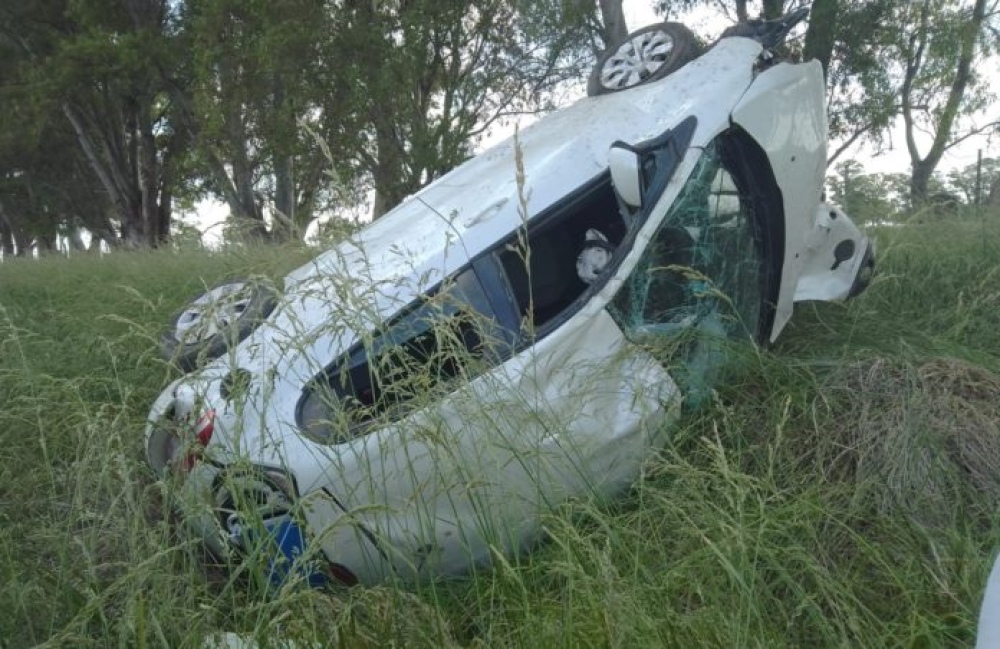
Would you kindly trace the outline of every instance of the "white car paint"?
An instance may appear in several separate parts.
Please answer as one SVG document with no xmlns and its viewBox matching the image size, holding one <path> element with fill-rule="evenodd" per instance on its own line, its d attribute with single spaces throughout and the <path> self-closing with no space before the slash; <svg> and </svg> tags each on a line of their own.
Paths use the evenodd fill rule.
<svg viewBox="0 0 1000 649">
<path fill-rule="evenodd" d="M 732 112 L 733 121 L 748 131 L 763 147 L 768 155 L 778 184 L 782 191 L 786 222 L 784 265 L 775 318 L 770 340 L 775 340 L 791 316 L 797 281 L 804 263 L 803 253 L 811 229 L 816 227 L 811 219 L 816 198 L 822 194 L 826 163 L 827 123 L 824 104 L 814 99 L 825 95 L 822 68 L 816 60 L 799 64 L 781 63 L 761 73 Z"/>
<path fill-rule="evenodd" d="M 180 508 L 187 526 L 217 552 L 224 553 L 254 520 L 229 525 L 219 517 L 221 476 L 252 469 L 266 474 L 279 491 L 260 496 L 262 517 L 295 501 L 313 552 L 369 584 L 394 577 L 408 581 L 458 573 L 489 562 L 495 552 L 513 552 L 536 537 L 544 514 L 569 498 L 616 493 L 639 477 L 642 462 L 676 417 L 683 397 L 667 369 L 626 338 L 606 309 L 654 236 L 709 142 L 738 123 L 767 151 L 783 197 L 785 247 L 774 326 L 767 336 L 773 341 L 788 319 L 793 300 L 847 298 L 869 243 L 847 218 L 820 203 L 826 140 L 821 73 L 817 64 L 780 64 L 758 72 L 759 43 L 746 37 L 727 38 L 664 80 L 620 93 L 586 99 L 547 117 L 434 182 L 368 228 L 285 277 L 285 297 L 266 322 L 229 353 L 169 386 L 153 404 L 147 429 L 148 455 L 162 476 L 177 470 L 172 443 L 158 422 L 214 411 L 214 431 L 209 447 L 191 460 L 179 477 Z M 309 381 L 423 293 L 523 226 L 526 215 L 535 216 L 607 169 L 609 148 L 618 140 L 635 144 L 658 136 L 693 114 L 698 120 L 690 145 L 614 272 L 576 312 L 547 335 L 435 403 L 386 426 L 336 445 L 319 444 L 301 433 L 295 412 Z M 225 399 L 220 385 L 238 367 L 253 378 L 241 398 Z M 833 247 L 850 237 L 858 251 L 833 272 Z M 525 177 L 523 208 L 515 178 L 517 152 L 521 152 Z"/>
<path fill-rule="evenodd" d="M 1000 649 L 1000 556 L 995 561 L 987 582 L 980 612 L 976 645 L 976 649 Z"/>
</svg>

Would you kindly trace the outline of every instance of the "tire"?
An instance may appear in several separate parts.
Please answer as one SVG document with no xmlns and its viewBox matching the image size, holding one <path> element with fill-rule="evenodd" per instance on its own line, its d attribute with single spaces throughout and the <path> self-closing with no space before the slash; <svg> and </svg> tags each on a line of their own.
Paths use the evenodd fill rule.
<svg viewBox="0 0 1000 649">
<path fill-rule="evenodd" d="M 696 36 L 686 27 L 679 23 L 665 22 L 648 26 L 631 33 L 622 41 L 614 43 L 600 55 L 588 81 L 588 96 L 596 96 L 626 90 L 663 79 L 699 55 L 702 48 Z"/>
<path fill-rule="evenodd" d="M 161 340 L 162 353 L 166 359 L 174 362 L 184 371 L 191 371 L 205 363 L 221 356 L 248 336 L 274 310 L 278 300 L 278 291 L 270 279 L 257 277 L 233 279 L 217 285 L 193 299 L 170 320 L 170 329 Z"/>
</svg>

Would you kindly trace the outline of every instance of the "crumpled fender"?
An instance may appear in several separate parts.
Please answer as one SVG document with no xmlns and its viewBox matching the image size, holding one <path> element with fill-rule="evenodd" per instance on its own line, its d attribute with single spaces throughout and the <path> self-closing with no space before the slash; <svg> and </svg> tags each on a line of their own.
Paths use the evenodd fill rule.
<svg viewBox="0 0 1000 649">
<path fill-rule="evenodd" d="M 794 298 L 795 302 L 813 300 L 834 301 L 846 299 L 862 291 L 871 277 L 864 277 L 874 263 L 871 243 L 867 237 L 854 225 L 843 211 L 824 202 L 817 207 L 814 225 L 808 235 L 800 256 L 802 271 L 795 289 Z"/>
</svg>

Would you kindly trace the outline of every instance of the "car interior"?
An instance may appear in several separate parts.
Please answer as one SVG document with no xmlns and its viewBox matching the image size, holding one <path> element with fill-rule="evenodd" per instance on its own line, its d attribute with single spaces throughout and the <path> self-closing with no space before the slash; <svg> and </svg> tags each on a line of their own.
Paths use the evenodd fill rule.
<svg viewBox="0 0 1000 649">
<path fill-rule="evenodd" d="M 536 329 L 554 320 L 584 292 L 588 285 L 578 277 L 576 262 L 578 256 L 587 244 L 586 235 L 588 230 L 593 229 L 601 233 L 614 248 L 620 245 L 628 229 L 626 219 L 622 214 L 609 175 L 605 174 L 588 187 L 536 218 L 535 223 L 528 230 L 525 244 L 517 237 L 512 238 L 500 250 L 498 254 L 510 285 L 522 322 L 531 322 Z"/>
</svg>

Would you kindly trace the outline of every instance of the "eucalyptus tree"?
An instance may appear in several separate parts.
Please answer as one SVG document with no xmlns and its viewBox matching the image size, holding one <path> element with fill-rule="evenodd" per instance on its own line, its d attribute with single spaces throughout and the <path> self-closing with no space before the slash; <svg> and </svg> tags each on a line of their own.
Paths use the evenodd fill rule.
<svg viewBox="0 0 1000 649">
<path fill-rule="evenodd" d="M 168 0 L 86 0 L 69 4 L 67 14 L 72 21 L 71 31 L 63 40 L 50 68 L 61 86 L 61 106 L 93 171 L 110 198 L 120 219 L 121 239 L 126 246 L 156 246 L 169 238 L 173 186 L 169 174 L 173 158 L 183 146 L 183 134 L 168 122 L 169 104 L 163 91 L 161 72 L 173 55 L 167 38 Z"/>
<path fill-rule="evenodd" d="M 993 184 L 1000 179 L 1000 159 L 993 157 L 986 157 L 976 163 L 968 164 L 963 167 L 950 170 L 946 176 L 949 188 L 962 198 L 965 203 L 969 205 L 983 204 L 988 202 Z"/>
<path fill-rule="evenodd" d="M 0 5 L 0 28 L 8 45 L 16 52 L 18 63 L 12 87 L 16 103 L 33 132 L 46 134 L 46 139 L 68 126 L 76 150 L 85 161 L 90 182 L 101 189 L 112 206 L 116 227 L 111 243 L 122 242 L 130 246 L 155 246 L 168 238 L 173 184 L 171 160 L 184 140 L 166 119 L 169 106 L 162 91 L 162 71 L 171 59 L 167 34 L 169 0 L 48 0 L 28 4 L 5 0 Z M 74 156 L 64 148 L 48 148 L 51 143 L 42 139 L 42 155 Z M 105 214 L 99 219 L 101 236 L 112 236 L 107 227 L 110 218 Z M 55 124 L 56 115 L 63 124 Z"/>
<path fill-rule="evenodd" d="M 34 142 L 27 136 L 22 146 L 15 146 L 7 139 L 0 148 L 0 238 L 4 254 L 13 254 L 15 247 L 20 255 L 34 248 L 41 252 L 55 250 L 57 237 L 61 235 L 76 249 L 84 248 L 79 229 L 86 228 L 98 239 L 113 241 L 118 237 L 110 216 L 111 206 L 103 189 L 93 181 L 87 162 L 79 150 L 68 124 L 58 123 L 61 129 L 47 129 L 41 132 L 42 140 Z"/>
<path fill-rule="evenodd" d="M 34 247 L 42 251 L 53 248 L 58 234 L 65 234 L 71 243 L 80 244 L 79 227 L 86 227 L 98 237 L 112 242 L 118 239 L 107 194 L 96 180 L 74 132 L 62 109 L 67 94 L 58 77 L 50 75 L 64 38 L 70 31 L 64 2 L 13 3 L 0 1 L 0 102 L 4 107 L 4 118 L 0 123 L 0 243 L 5 254 L 25 254 Z"/>
<path fill-rule="evenodd" d="M 906 145 L 911 163 L 910 193 L 916 203 L 928 197 L 928 183 L 946 151 L 974 134 L 998 129 L 1000 118 L 987 116 L 986 111 L 995 98 L 982 72 L 991 68 L 986 61 L 988 55 L 995 54 L 1000 40 L 997 30 L 997 7 L 994 1 L 989 7 L 987 1 L 957 2 L 953 0 L 921 0 L 900 4 L 896 14 L 902 26 L 891 45 L 889 58 L 901 79 L 899 90 Z M 918 140 L 922 133 L 928 137 L 929 145 L 922 149 Z"/>
<path fill-rule="evenodd" d="M 234 220 L 247 226 L 249 233 L 259 237 L 282 238 L 305 228 L 323 197 L 331 194 L 323 188 L 331 170 L 341 166 L 324 153 L 324 146 L 340 147 L 335 126 L 345 118 L 340 93 L 331 90 L 330 75 L 341 81 L 338 62 L 328 57 L 331 34 L 330 6 L 320 0 L 291 0 L 279 3 L 262 0 L 186 0 L 178 6 L 178 37 L 188 57 L 171 91 L 179 110 L 179 118 L 188 130 L 195 134 L 196 168 L 201 168 L 207 179 L 206 188 L 226 201 Z M 270 232 L 265 225 L 265 213 L 269 209 L 275 220 Z"/>
<path fill-rule="evenodd" d="M 346 0 L 336 15 L 335 59 L 351 81 L 341 86 L 363 127 L 360 145 L 354 152 L 358 167 L 370 177 L 375 190 L 373 217 L 378 217 L 408 195 L 468 157 L 479 138 L 492 127 L 523 114 L 550 109 L 552 94 L 566 80 L 579 79 L 590 60 L 584 13 L 566 3 L 499 0 L 403 0 L 376 4 L 367 0 Z"/>
</svg>

